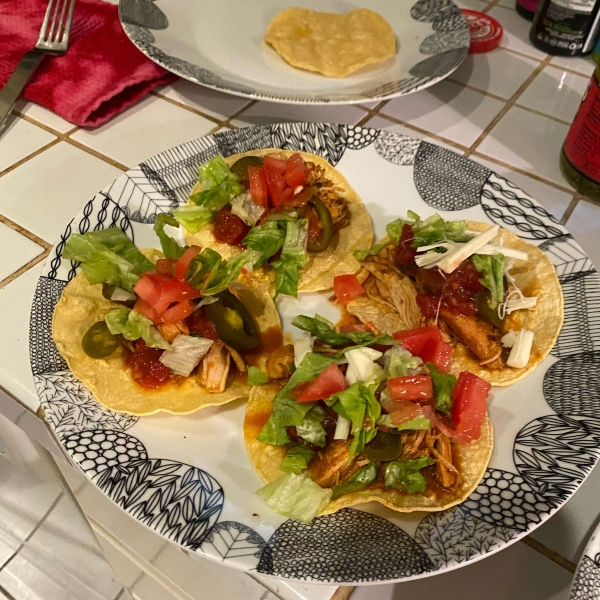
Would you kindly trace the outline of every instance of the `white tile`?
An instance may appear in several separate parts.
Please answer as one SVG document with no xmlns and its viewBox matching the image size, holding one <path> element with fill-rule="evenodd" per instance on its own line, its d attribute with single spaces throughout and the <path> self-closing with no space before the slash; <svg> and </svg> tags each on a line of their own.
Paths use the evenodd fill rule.
<svg viewBox="0 0 600 600">
<path fill-rule="evenodd" d="M 419 139 L 444 147 L 460 154 L 464 154 L 463 150 L 421 133 L 399 124 L 390 121 L 382 117 L 378 116 L 374 117 L 365 124 L 365 127 L 370 127 L 378 129 L 385 129 L 414 138 Z"/>
<path fill-rule="evenodd" d="M 507 99 L 511 97 L 535 69 L 539 63 L 533 59 L 517 55 L 501 48 L 485 53 L 469 54 L 465 60 L 457 70 L 451 74 L 450 79 Z"/>
<path fill-rule="evenodd" d="M 0 281 L 1 281 L 39 255 L 44 249 L 24 236 L 0 222 L 0 254 L 3 258 L 0 268 Z"/>
<path fill-rule="evenodd" d="M 122 585 L 105 559 L 93 534 L 85 518 L 68 494 L 64 494 L 47 517 L 29 539 L 27 543 L 28 550 L 38 556 L 43 556 L 52 567 L 51 575 L 55 573 L 58 580 L 62 573 L 69 582 L 69 587 L 83 590 L 90 589 L 95 591 L 100 597 L 112 600 L 120 591 Z"/>
<path fill-rule="evenodd" d="M 504 106 L 503 102 L 486 96 L 478 92 L 448 81 L 444 81 L 427 90 L 401 98 L 393 99 L 382 108 L 380 112 L 465 146 L 470 146 Z"/>
<path fill-rule="evenodd" d="M 567 222 L 566 226 L 583 248 L 589 256 L 596 268 L 600 269 L 600 245 L 598 239 L 598 224 L 600 221 L 600 206 L 589 201 L 580 200 Z"/>
<path fill-rule="evenodd" d="M 51 483 L 43 482 L 23 470 L 16 468 L 6 460 L 0 458 L 0 532 L 5 532 L 10 536 L 21 542 L 31 535 L 35 528 L 49 510 L 62 492 L 58 483 Z"/>
<path fill-rule="evenodd" d="M 322 105 L 270 103 L 259 101 L 246 110 L 231 123 L 238 127 L 269 124 L 275 122 L 296 121 L 300 122 L 304 121 L 313 122 L 354 124 L 367 115 L 365 111 L 355 106 L 349 105 L 332 106 Z"/>
<path fill-rule="evenodd" d="M 69 463 L 65 457 L 54 457 L 54 460 L 58 468 L 65 479 L 72 493 L 77 494 L 83 487 L 89 483 L 85 476 L 75 467 Z"/>
<path fill-rule="evenodd" d="M 253 577 L 259 581 L 282 600 L 332 600 L 333 596 L 339 588 L 335 586 L 310 584 L 306 583 L 283 580 L 253 574 Z"/>
<path fill-rule="evenodd" d="M 20 113 L 45 125 L 61 133 L 65 133 L 75 127 L 75 124 L 69 122 L 45 108 L 39 105 L 24 99 L 21 99 L 16 102 L 15 108 Z"/>
<path fill-rule="evenodd" d="M 121 174 L 121 170 L 66 142 L 61 142 L 0 178 L 0 212 L 40 237 L 51 243 L 55 242 L 63 231 L 67 223 L 79 212 L 93 195 Z"/>
<path fill-rule="evenodd" d="M 503 7 L 508 8 L 515 10 L 516 10 L 515 5 L 516 4 L 515 0 L 500 0 L 500 2 L 498 2 L 498 5 Z"/>
<path fill-rule="evenodd" d="M 574 563 L 578 562 L 588 541 L 600 519 L 598 512 L 598 499 L 600 495 L 600 469 L 595 468 L 573 496 L 553 517 L 529 535 Z M 600 217 L 600 210 L 598 208 L 596 218 Z M 600 264 L 600 261 L 596 260 L 596 265 Z M 600 258 L 600 253 L 597 252 L 598 258 Z"/>
<path fill-rule="evenodd" d="M 135 600 L 181 600 L 174 595 L 146 573 L 132 589 L 132 592 Z M 210 596 L 216 600 L 217 596 Z"/>
<path fill-rule="evenodd" d="M 13 556 L 19 549 L 21 545 L 21 541 L 4 529 L 0 529 L 0 570 Z"/>
<path fill-rule="evenodd" d="M 117 600 L 135 600 L 131 593 L 128 590 L 124 589 L 119 595 L 116 599 Z"/>
<path fill-rule="evenodd" d="M 454 600 L 530 600 L 567 600 L 572 574 L 519 541 L 505 550 L 473 564 L 448 573 L 409 582 L 376 586 L 360 586 L 353 592 L 352 600 L 402 600 L 410 598 Z"/>
<path fill-rule="evenodd" d="M 591 55 L 584 57 L 563 57 L 556 56 L 551 59 L 551 64 L 573 70 L 589 77 L 593 74 L 596 64 Z"/>
<path fill-rule="evenodd" d="M 534 58 L 541 59 L 545 58 L 546 54 L 533 46 L 529 40 L 529 32 L 531 27 L 531 23 L 519 15 L 515 10 L 511 10 L 501 6 L 495 6 L 487 13 L 501 23 L 504 31 L 504 35 L 499 45 L 505 48 L 523 53 Z"/>
<path fill-rule="evenodd" d="M 39 401 L 34 385 L 29 360 L 29 316 L 31 304 L 41 269 L 43 264 L 39 263 L 0 290 L 0 304 L 4 310 L 0 311 L 0 329 L 11 343 L 0 344 L 0 375 L 3 387 L 23 404 L 35 412 L 39 406 Z"/>
<path fill-rule="evenodd" d="M 195 600 L 205 600 L 207 589 L 211 590 L 211 597 L 221 600 L 238 600 L 242 598 L 246 600 L 277 600 L 275 596 L 260 584 L 245 573 L 238 571 L 196 555 L 193 559 L 170 543 L 152 562 L 157 569 L 191 597 Z M 197 585 L 202 580 L 202 586 Z"/>
<path fill-rule="evenodd" d="M 0 172 L 42 147 L 56 139 L 56 136 L 12 114 L 8 119 L 6 127 L 0 135 Z"/>
<path fill-rule="evenodd" d="M 561 119 L 570 123 L 574 118 L 581 100 L 589 81 L 588 77 L 575 74 L 548 65 L 541 71 L 518 99 L 516 104 L 537 110 L 553 117 Z"/>
<path fill-rule="evenodd" d="M 474 10 L 481 12 L 489 3 L 489 1 L 481 0 L 459 0 L 455 2 L 461 9 L 464 8 Z"/>
<path fill-rule="evenodd" d="M 127 588 L 131 588 L 136 581 L 142 576 L 142 570 L 116 547 L 103 537 L 98 536 L 97 539 L 105 559 L 109 564 L 115 573 L 121 585 Z"/>
<path fill-rule="evenodd" d="M 541 182 L 528 176 L 472 154 L 470 158 L 475 161 L 481 163 L 518 186 L 524 191 L 535 199 L 558 219 L 562 217 L 573 197 L 573 193 L 568 193 Z"/>
<path fill-rule="evenodd" d="M 477 148 L 478 152 L 495 158 L 516 167 L 562 185 L 568 186 L 560 173 L 559 164 L 560 151 L 568 130 L 568 126 L 543 116 L 537 115 L 518 107 L 512 107 L 502 118 L 488 134 Z"/>
<path fill-rule="evenodd" d="M 173 84 L 157 90 L 158 93 L 199 111 L 206 115 L 214 117 L 220 120 L 226 120 L 249 103 L 249 99 L 227 94 L 196 84 L 184 79 L 180 79 Z"/>
<path fill-rule="evenodd" d="M 87 483 L 76 495 L 79 503 L 86 516 L 97 522 L 125 546 L 146 560 L 151 561 L 167 543 L 163 538 L 138 522 L 106 496 L 91 483 Z"/>
<path fill-rule="evenodd" d="M 131 167 L 160 152 L 187 141 L 203 136 L 217 126 L 214 122 L 155 96 L 149 96 L 107 123 L 94 129 L 82 129 L 73 134 L 72 138 L 121 163 Z"/>
</svg>

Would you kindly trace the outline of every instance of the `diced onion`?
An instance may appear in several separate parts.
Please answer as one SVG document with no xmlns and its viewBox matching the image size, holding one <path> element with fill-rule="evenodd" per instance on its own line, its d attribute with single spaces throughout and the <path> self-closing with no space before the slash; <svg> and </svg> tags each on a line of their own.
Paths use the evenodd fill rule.
<svg viewBox="0 0 600 600">
<path fill-rule="evenodd" d="M 111 295 L 111 300 L 117 302 L 136 301 L 138 296 L 125 290 L 119 287 L 115 287 Z"/>
<path fill-rule="evenodd" d="M 181 334 L 172 343 L 172 350 L 167 350 L 160 356 L 159 361 L 170 369 L 174 373 L 185 377 L 189 376 L 191 372 L 198 364 L 213 344 L 213 340 L 200 337 L 195 337 Z"/>
<path fill-rule="evenodd" d="M 344 353 L 347 359 L 349 364 L 346 374 L 346 378 L 350 384 L 360 381 L 367 381 L 373 373 L 378 367 L 374 361 L 381 357 L 382 353 L 371 348 L 357 348 Z"/>
<path fill-rule="evenodd" d="M 517 335 L 517 333 L 512 329 L 510 329 L 501 339 L 501 343 L 504 347 L 508 348 L 512 348 L 516 339 Z"/>
<path fill-rule="evenodd" d="M 212 304 L 218 301 L 220 299 L 215 296 L 204 296 L 196 306 L 195 305 L 194 312 L 203 306 Z"/>
<path fill-rule="evenodd" d="M 309 334 L 305 334 L 295 339 L 293 344 L 294 350 L 294 362 L 297 368 L 299 366 L 306 355 L 312 351 L 315 338 Z"/>
<path fill-rule="evenodd" d="M 522 329 L 517 335 L 513 345 L 509 356 L 507 360 L 507 366 L 514 368 L 523 368 L 527 366 L 530 357 L 534 336 L 534 332 L 524 329 Z"/>
<path fill-rule="evenodd" d="M 508 298 L 506 302 L 505 310 L 505 314 L 509 314 L 516 310 L 527 309 L 534 308 L 537 304 L 537 297 L 518 297 L 516 298 Z"/>
<path fill-rule="evenodd" d="M 348 419 L 339 415 L 338 416 L 336 426 L 333 438 L 335 440 L 346 440 L 348 436 L 350 431 L 351 421 Z"/>
</svg>

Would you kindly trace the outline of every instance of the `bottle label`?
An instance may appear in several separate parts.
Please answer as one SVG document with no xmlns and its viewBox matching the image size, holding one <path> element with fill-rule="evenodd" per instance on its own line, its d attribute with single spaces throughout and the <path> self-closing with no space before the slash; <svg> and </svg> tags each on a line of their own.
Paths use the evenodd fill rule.
<svg viewBox="0 0 600 600">
<path fill-rule="evenodd" d="M 566 156 L 575 168 L 594 181 L 600 182 L 600 87 L 597 79 L 593 76 L 584 95 L 577 114 L 564 142 L 564 151 Z"/>
<path fill-rule="evenodd" d="M 595 0 L 553 0 L 553 4 L 555 4 L 564 8 L 572 10 L 579 13 L 583 13 L 588 14 L 592 12 L 595 4 Z"/>
</svg>

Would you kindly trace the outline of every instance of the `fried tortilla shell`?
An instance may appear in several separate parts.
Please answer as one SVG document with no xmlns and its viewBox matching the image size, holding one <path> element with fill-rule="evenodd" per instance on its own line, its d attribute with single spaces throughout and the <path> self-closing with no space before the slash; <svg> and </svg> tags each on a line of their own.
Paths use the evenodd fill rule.
<svg viewBox="0 0 600 600">
<path fill-rule="evenodd" d="M 174 382 L 155 390 L 147 390 L 135 383 L 128 368 L 123 362 L 127 352 L 121 347 L 106 359 L 92 359 L 82 350 L 82 338 L 92 324 L 103 319 L 105 312 L 117 306 L 102 296 L 102 286 L 89 284 L 84 274 L 80 273 L 68 284 L 55 308 L 52 326 L 52 335 L 59 351 L 67 363 L 72 373 L 88 388 L 102 405 L 111 410 L 142 416 L 162 411 L 174 414 L 189 414 L 207 406 L 220 405 L 249 395 L 250 389 L 245 380 L 230 373 L 225 391 L 221 393 L 210 393 L 199 383 L 195 373 L 179 384 Z M 279 316 L 271 297 L 265 292 L 237 284 L 230 289 L 240 298 L 252 315 L 261 335 L 276 329 L 281 330 Z M 163 255 L 155 251 L 144 250 L 144 254 L 154 262 Z"/>
<path fill-rule="evenodd" d="M 493 429 L 487 416 L 482 425 L 479 439 L 468 444 L 454 447 L 462 480 L 458 488 L 450 494 L 411 494 L 387 488 L 377 482 L 370 484 L 365 490 L 343 495 L 329 503 L 321 514 L 329 514 L 354 505 L 375 501 L 399 512 L 425 511 L 430 512 L 444 510 L 462 502 L 474 491 L 484 474 L 493 451 Z M 287 451 L 287 446 L 274 446 L 260 442 L 256 438 L 269 417 L 272 409 L 272 400 L 279 389 L 278 385 L 273 383 L 253 388 L 247 404 L 244 425 L 244 438 L 251 464 L 266 484 L 284 474 L 279 467 Z"/>
<path fill-rule="evenodd" d="M 318 156 L 303 152 L 298 152 L 306 162 L 311 162 L 324 170 L 326 178 L 332 182 L 341 197 L 345 199 L 350 213 L 350 224 L 336 232 L 329 247 L 321 253 L 311 253 L 307 265 L 300 271 L 299 292 L 311 292 L 328 290 L 333 287 L 333 278 L 338 275 L 355 273 L 360 269 L 360 265 L 353 255 L 353 249 L 371 246 L 373 238 L 373 231 L 370 217 L 360 198 L 342 175 L 325 160 Z M 218 242 L 213 235 L 213 225 L 209 224 L 194 235 L 186 234 L 188 244 L 195 244 L 201 247 L 209 247 L 220 253 L 225 260 L 243 251 L 240 247 Z M 297 152 L 269 148 L 233 155 L 224 159 L 229 167 L 243 156 L 257 156 L 274 155 L 285 160 Z M 271 267 L 267 266 L 255 270 L 243 279 L 250 285 L 262 282 L 270 282 L 273 292 L 274 272 Z M 192 195 L 203 189 L 199 182 L 192 191 Z"/>
</svg>

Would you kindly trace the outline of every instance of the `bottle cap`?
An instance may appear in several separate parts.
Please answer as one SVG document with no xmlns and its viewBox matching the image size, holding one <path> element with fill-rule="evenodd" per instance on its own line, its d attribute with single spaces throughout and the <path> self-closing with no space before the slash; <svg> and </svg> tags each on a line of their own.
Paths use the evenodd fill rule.
<svg viewBox="0 0 600 600">
<path fill-rule="evenodd" d="M 496 48 L 499 44 L 503 35 L 503 29 L 498 21 L 486 14 L 471 10 L 465 9 L 461 9 L 469 25 L 471 38 L 469 53 L 482 53 L 490 51 Z"/>
</svg>

